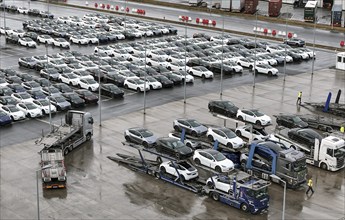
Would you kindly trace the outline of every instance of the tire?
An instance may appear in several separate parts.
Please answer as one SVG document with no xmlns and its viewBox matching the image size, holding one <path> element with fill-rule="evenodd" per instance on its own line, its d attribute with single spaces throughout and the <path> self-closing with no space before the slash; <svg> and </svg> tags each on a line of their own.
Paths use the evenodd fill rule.
<svg viewBox="0 0 345 220">
<path fill-rule="evenodd" d="M 192 146 L 189 142 L 185 144 L 187 145 L 186 146 L 190 148 L 192 148 Z"/>
<path fill-rule="evenodd" d="M 126 141 L 130 142 L 130 138 L 127 134 L 125 137 L 125 138 Z"/>
<path fill-rule="evenodd" d="M 186 181 L 185 177 L 184 176 L 180 174 L 180 179 L 182 182 Z"/>
<path fill-rule="evenodd" d="M 31 114 L 30 116 L 29 112 L 26 116 L 27 118 L 31 118 Z"/>
<path fill-rule="evenodd" d="M 214 183 L 211 181 L 210 181 L 206 183 L 207 186 L 212 189 L 214 188 Z"/>
<path fill-rule="evenodd" d="M 241 132 L 238 130 L 236 132 L 237 137 L 238 136 L 242 136 Z"/>
<path fill-rule="evenodd" d="M 80 40 L 78 43 L 79 44 L 81 44 Z"/>
<path fill-rule="evenodd" d="M 324 170 L 328 170 L 327 165 L 325 163 L 321 163 L 320 168 Z"/>
<path fill-rule="evenodd" d="M 191 134 L 193 137 L 197 137 L 198 136 L 196 132 L 194 131 L 192 131 Z"/>
<path fill-rule="evenodd" d="M 149 61 L 148 66 L 152 66 L 152 65 Z"/>
<path fill-rule="evenodd" d="M 262 126 L 261 122 L 259 120 L 255 122 L 256 125 L 261 126 Z"/>
<path fill-rule="evenodd" d="M 216 201 L 219 201 L 219 197 L 220 197 L 218 193 L 216 192 L 212 192 L 211 195 L 212 199 Z"/>
<path fill-rule="evenodd" d="M 246 203 L 242 203 L 240 207 L 242 211 L 247 212 L 248 210 L 248 205 Z"/>
<path fill-rule="evenodd" d="M 81 85 L 79 83 L 78 85 L 79 89 L 81 89 Z"/>
<path fill-rule="evenodd" d="M 227 147 L 232 149 L 233 147 L 232 143 L 227 143 Z"/>
<path fill-rule="evenodd" d="M 178 153 L 175 153 L 176 160 L 177 158 L 179 160 L 181 156 L 180 153 L 176 152 Z"/>
<path fill-rule="evenodd" d="M 141 92 L 141 91 L 139 87 L 135 90 L 137 90 L 137 92 Z"/>
<path fill-rule="evenodd" d="M 245 168 L 246 166 L 247 161 L 245 160 L 241 160 L 240 164 L 242 168 Z"/>
<path fill-rule="evenodd" d="M 72 82 L 70 82 L 69 85 L 72 86 L 73 86 Z"/>
<path fill-rule="evenodd" d="M 42 110 L 42 115 L 45 115 L 46 114 L 45 110 Z"/>
<path fill-rule="evenodd" d="M 86 139 L 87 141 L 91 140 L 91 136 L 92 138 L 91 133 L 89 133 L 86 135 Z"/>
<path fill-rule="evenodd" d="M 259 73 L 257 69 L 255 70 L 255 74 L 258 74 Z"/>
<path fill-rule="evenodd" d="M 249 69 L 252 70 L 253 66 L 251 65 L 250 64 Z"/>
<path fill-rule="evenodd" d="M 63 153 L 65 154 L 63 155 L 67 155 L 69 152 L 69 148 L 65 147 L 67 148 L 65 148 Z"/>
<path fill-rule="evenodd" d="M 166 174 L 166 169 L 162 166 L 160 169 L 161 173 Z"/>
<path fill-rule="evenodd" d="M 149 148 L 149 144 L 145 141 L 141 144 L 146 148 Z"/>
<path fill-rule="evenodd" d="M 11 120 L 14 121 L 14 117 L 12 116 L 10 116 Z"/>
<path fill-rule="evenodd" d="M 222 171 L 220 167 L 218 166 L 216 166 L 215 169 L 216 172 L 221 173 Z"/>
<path fill-rule="evenodd" d="M 268 76 L 272 76 L 272 72 L 270 70 L 268 73 Z"/>
<path fill-rule="evenodd" d="M 193 75 L 193 72 L 191 71 L 188 73 L 191 75 Z"/>
<path fill-rule="evenodd" d="M 201 165 L 201 163 L 199 159 L 197 158 L 195 158 L 194 161 L 197 165 Z"/>
<path fill-rule="evenodd" d="M 204 79 L 206 78 L 204 74 L 202 74 L 201 78 Z"/>
<path fill-rule="evenodd" d="M 208 139 L 212 142 L 214 141 L 214 139 L 212 135 L 208 135 Z"/>
<path fill-rule="evenodd" d="M 180 130 L 180 128 L 176 125 L 175 124 L 174 129 L 175 131 L 179 132 Z"/>
<path fill-rule="evenodd" d="M 243 117 L 242 116 L 238 116 L 238 119 L 242 121 L 243 121 Z"/>
<path fill-rule="evenodd" d="M 125 89 L 128 89 L 128 85 L 126 83 L 124 86 Z"/>
<path fill-rule="evenodd" d="M 156 159 L 156 160 L 160 165 L 162 162 L 162 158 L 158 156 Z"/>
</svg>

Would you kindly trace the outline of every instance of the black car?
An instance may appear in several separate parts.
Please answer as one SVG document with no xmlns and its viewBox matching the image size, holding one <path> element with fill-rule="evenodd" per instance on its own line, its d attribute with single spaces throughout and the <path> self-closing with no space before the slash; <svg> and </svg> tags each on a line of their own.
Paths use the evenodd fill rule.
<svg viewBox="0 0 345 220">
<path fill-rule="evenodd" d="M 22 73 L 17 75 L 23 82 L 28 82 L 33 80 L 33 76 L 29 74 L 25 73 Z"/>
<path fill-rule="evenodd" d="M 39 16 L 40 15 L 40 11 L 36 9 L 29 9 L 28 14 L 28 15 Z"/>
<path fill-rule="evenodd" d="M 49 84 L 51 84 L 49 80 L 45 78 L 36 78 L 33 80 L 40 84 L 41 87 L 46 87 L 51 85 Z"/>
<path fill-rule="evenodd" d="M 8 88 L 9 86 L 10 90 L 11 88 L 13 92 L 16 93 L 26 92 L 26 90 L 22 85 L 14 83 L 14 84 L 7 85 Z"/>
<path fill-rule="evenodd" d="M 292 38 L 285 40 L 284 43 L 290 46 L 300 47 L 304 47 L 305 45 L 305 41 L 301 39 L 295 38 Z"/>
<path fill-rule="evenodd" d="M 213 72 L 220 73 L 221 73 L 222 65 L 223 67 L 223 73 L 226 74 L 234 73 L 235 72 L 233 68 L 231 66 L 224 64 L 223 65 L 220 63 L 211 63 L 209 67 L 209 70 Z"/>
<path fill-rule="evenodd" d="M 165 76 L 175 84 L 173 85 L 179 85 L 183 83 L 183 82 L 182 78 L 179 77 L 175 74 L 171 72 L 166 72 L 161 74 Z"/>
<path fill-rule="evenodd" d="M 61 93 L 72 93 L 73 91 L 73 89 L 71 87 L 64 83 L 57 83 L 53 85 L 54 87 L 58 89 Z"/>
<path fill-rule="evenodd" d="M 315 139 L 319 139 L 320 143 L 323 138 L 321 135 L 312 129 L 308 128 L 294 128 L 289 131 L 288 132 L 288 137 L 293 140 L 304 145 L 309 146 L 309 147 L 314 146 L 315 142 Z"/>
<path fill-rule="evenodd" d="M 105 74 L 99 69 L 89 69 L 91 70 L 87 70 L 87 71 L 90 75 L 94 77 L 95 80 L 98 80 L 99 75 L 102 81 L 103 79 Z"/>
<path fill-rule="evenodd" d="M 194 33 L 193 36 L 193 38 L 204 38 L 208 40 L 209 42 L 211 38 L 211 36 L 204 33 Z"/>
<path fill-rule="evenodd" d="M 122 98 L 123 98 L 124 94 L 124 91 L 119 88 L 115 85 L 110 83 L 106 84 L 101 84 L 101 94 L 112 97 L 113 98 L 117 97 Z"/>
<path fill-rule="evenodd" d="M 187 158 L 193 155 L 193 151 L 192 148 L 186 146 L 184 143 L 177 139 L 169 137 L 161 137 L 163 138 L 158 138 L 156 142 L 156 146 L 155 147 L 158 152 L 162 153 L 167 154 L 176 158 L 179 159 Z"/>
<path fill-rule="evenodd" d="M 54 17 L 54 15 L 47 11 L 40 11 L 39 16 L 45 18 L 53 19 Z"/>
<path fill-rule="evenodd" d="M 276 115 L 276 121 L 278 125 L 283 126 L 289 128 L 306 128 L 308 127 L 308 123 L 303 121 L 299 116 L 295 115 L 286 115 L 280 114 L 282 115 Z"/>
<path fill-rule="evenodd" d="M 298 62 L 302 60 L 302 59 L 301 55 L 300 55 L 296 53 L 291 51 L 287 51 L 287 53 L 285 53 L 293 58 L 293 62 Z"/>
<path fill-rule="evenodd" d="M 10 88 L 6 86 L 2 86 L 4 87 L 0 87 L 0 96 L 9 96 L 13 94 L 14 93 L 11 88 Z"/>
<path fill-rule="evenodd" d="M 214 100 L 209 102 L 208 107 L 210 112 L 216 113 L 229 117 L 236 117 L 237 111 L 239 108 L 229 101 L 218 100 Z"/>
<path fill-rule="evenodd" d="M 0 69 L 1 72 L 5 73 L 6 76 L 16 76 L 18 74 L 17 71 L 16 71 L 12 69 L 8 69 L 10 68 L 6 69 Z"/>
<path fill-rule="evenodd" d="M 170 88 L 174 86 L 174 82 L 168 79 L 166 76 L 162 75 L 156 75 L 152 77 L 156 78 L 155 79 L 161 83 L 163 88 Z"/>
<path fill-rule="evenodd" d="M 35 99 L 35 100 L 44 99 L 48 96 L 46 95 L 40 90 L 31 90 L 26 92 L 31 95 L 31 97 Z"/>
<path fill-rule="evenodd" d="M 19 38 L 18 36 L 14 35 L 6 35 L 5 38 L 6 43 L 9 43 L 18 44 Z"/>
<path fill-rule="evenodd" d="M 98 101 L 98 97 L 88 90 L 84 89 L 80 89 L 75 91 L 81 98 L 85 100 L 85 103 L 92 103 L 96 104 Z"/>
<path fill-rule="evenodd" d="M 105 74 L 103 79 L 105 83 L 112 83 L 118 86 L 123 86 L 124 84 L 124 82 L 126 78 L 122 75 L 118 73 L 115 73 L 111 74 Z"/>
<path fill-rule="evenodd" d="M 16 105 L 18 103 L 17 100 L 10 96 L 1 96 L 0 99 L 0 105 Z"/>
<path fill-rule="evenodd" d="M 124 35 L 126 39 L 130 40 L 134 40 L 136 37 L 134 33 L 130 31 L 124 31 L 123 34 Z"/>
<path fill-rule="evenodd" d="M 63 93 L 62 95 L 67 101 L 71 103 L 72 107 L 76 107 L 76 108 L 85 106 L 85 100 L 81 98 L 78 94 L 71 92 L 73 93 Z"/>
<path fill-rule="evenodd" d="M 17 83 L 17 84 L 21 84 L 23 82 L 21 78 L 17 76 L 8 76 L 10 77 L 6 77 L 6 81 L 10 84 Z"/>
</svg>

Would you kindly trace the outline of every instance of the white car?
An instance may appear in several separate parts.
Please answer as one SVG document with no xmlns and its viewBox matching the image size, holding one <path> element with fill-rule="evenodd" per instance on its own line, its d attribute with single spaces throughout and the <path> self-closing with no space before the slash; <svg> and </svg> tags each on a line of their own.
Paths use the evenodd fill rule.
<svg viewBox="0 0 345 220">
<path fill-rule="evenodd" d="M 12 33 L 12 35 L 16 36 L 21 38 L 24 37 L 25 33 L 26 32 L 20 29 L 16 29 L 18 30 L 13 30 Z"/>
<path fill-rule="evenodd" d="M 57 111 L 56 107 L 47 100 L 46 99 L 42 99 L 40 100 L 34 100 L 33 103 L 36 107 L 40 109 L 43 115 L 45 114 L 49 114 L 49 108 L 51 113 L 55 113 Z M 49 106 L 50 104 L 50 108 Z"/>
<path fill-rule="evenodd" d="M 109 56 L 114 56 L 113 51 L 113 49 L 111 47 L 107 46 L 96 46 L 94 50 L 94 53 L 98 53 L 98 52 L 107 54 Z"/>
<path fill-rule="evenodd" d="M 263 126 L 271 124 L 271 118 L 255 109 L 239 109 L 237 112 L 237 113 L 236 117 L 240 120 L 256 124 L 260 126 Z"/>
<path fill-rule="evenodd" d="M 146 64 L 149 66 L 162 66 L 166 67 L 168 64 L 168 62 L 164 59 L 160 57 L 153 57 L 151 58 L 147 58 L 146 60 Z"/>
<path fill-rule="evenodd" d="M 206 184 L 208 186 L 224 192 L 230 194 L 228 193 L 232 193 L 233 184 L 230 183 L 230 180 L 228 176 L 220 175 L 215 175 L 217 176 L 213 176 L 207 179 Z"/>
<path fill-rule="evenodd" d="M 199 149 L 194 151 L 193 159 L 195 163 L 199 165 L 203 165 L 212 169 L 220 173 L 222 172 L 226 172 L 230 171 L 234 169 L 234 163 L 230 160 L 226 158 L 223 154 L 216 150 L 212 149 Z"/>
<path fill-rule="evenodd" d="M 73 43 L 83 45 L 87 45 L 89 43 L 89 39 L 80 35 L 76 36 L 71 36 L 69 40 Z"/>
<path fill-rule="evenodd" d="M 213 72 L 208 70 L 206 67 L 202 66 L 193 66 L 195 67 L 191 67 L 186 71 L 190 74 L 194 76 L 198 76 L 204 79 L 209 78 L 207 79 L 212 79 L 214 77 Z"/>
<path fill-rule="evenodd" d="M 147 57 L 152 58 L 161 58 L 165 60 L 166 61 L 169 57 L 169 55 L 168 55 L 164 52 L 159 49 L 160 50 L 149 51 L 151 52 L 147 53 Z"/>
<path fill-rule="evenodd" d="M 74 86 L 77 86 L 79 82 L 79 78 L 76 74 L 72 73 L 67 73 L 63 74 L 60 74 L 58 78 L 60 82 L 66 83 L 66 84 Z"/>
<path fill-rule="evenodd" d="M 91 34 L 87 34 L 89 35 L 85 35 L 83 36 L 87 38 L 89 43 L 92 44 L 98 44 L 99 42 L 99 40 L 95 35 Z"/>
<path fill-rule="evenodd" d="M 134 62 L 134 63 L 138 63 L 145 64 L 145 60 L 147 59 L 144 54 L 131 54 L 130 57 L 129 61 L 130 60 Z"/>
<path fill-rule="evenodd" d="M 33 102 L 34 99 L 26 92 L 22 92 L 20 93 L 13 93 L 11 96 L 19 102 L 27 103 L 29 102 Z"/>
<path fill-rule="evenodd" d="M 38 108 L 32 103 L 18 103 L 17 106 L 18 109 L 22 111 L 23 111 L 26 116 L 26 117 L 30 118 L 41 117 L 42 115 L 42 111 Z"/>
<path fill-rule="evenodd" d="M 50 36 L 48 35 L 40 35 L 37 37 L 37 41 L 41 43 L 48 44 L 53 44 L 54 39 Z"/>
<path fill-rule="evenodd" d="M 263 140 L 267 139 L 268 135 L 263 129 L 257 129 L 252 126 L 254 125 L 243 125 L 245 126 L 240 126 L 235 129 L 235 133 L 239 136 L 245 137 L 246 138 L 251 141 L 252 140 Z"/>
<path fill-rule="evenodd" d="M 5 106 L 1 106 L 1 110 L 5 112 L 8 116 L 10 116 L 13 121 L 16 121 L 21 120 L 26 118 L 24 112 L 20 110 L 14 105 L 3 105 Z"/>
<path fill-rule="evenodd" d="M 23 46 L 34 48 L 38 47 L 37 46 L 37 43 L 30 38 L 26 37 L 22 38 L 19 38 L 18 43 Z"/>
<path fill-rule="evenodd" d="M 160 89 L 162 88 L 162 84 L 153 77 L 151 76 L 147 76 L 146 78 L 146 82 L 147 82 L 151 90 L 155 90 Z M 142 80 L 145 80 L 144 76 L 143 78 L 142 76 Z"/>
<path fill-rule="evenodd" d="M 124 35 L 119 31 L 111 31 L 110 33 L 115 36 L 117 40 L 124 40 L 125 39 L 125 35 Z"/>
<path fill-rule="evenodd" d="M 255 73 L 260 73 L 267 74 L 269 76 L 276 76 L 278 74 L 279 70 L 267 64 L 257 64 L 255 67 Z M 254 71 L 254 66 L 253 69 Z"/>
<path fill-rule="evenodd" d="M 82 78 L 81 80 L 80 78 L 78 84 L 79 88 L 87 89 L 91 91 L 97 91 L 99 87 L 99 85 L 94 79 L 86 78 Z"/>
<path fill-rule="evenodd" d="M 238 149 L 244 146 L 244 144 L 243 140 L 236 135 L 233 131 L 225 127 L 219 128 L 217 128 L 209 127 L 207 132 L 206 135 L 210 141 L 217 141 L 227 147 L 233 149 Z"/>
<path fill-rule="evenodd" d="M 54 38 L 53 45 L 59 47 L 66 48 L 70 48 L 70 43 L 63 38 Z"/>
<path fill-rule="evenodd" d="M 58 17 L 57 22 L 60 23 L 65 23 L 63 24 L 70 23 L 68 22 L 72 19 L 68 17 Z"/>
<path fill-rule="evenodd" d="M 166 62 L 166 66 L 165 66 L 168 70 L 173 71 L 185 70 L 186 68 L 187 72 L 190 68 L 189 66 L 186 66 L 184 62 Z"/>
<path fill-rule="evenodd" d="M 150 87 L 148 83 L 146 83 L 145 82 L 137 77 L 128 77 L 124 82 L 124 86 L 126 89 L 130 89 L 135 90 L 139 92 L 144 92 L 145 88 L 146 87 L 146 91 L 149 91 L 150 89 Z M 146 86 L 144 85 L 146 84 Z"/>
<path fill-rule="evenodd" d="M 279 52 L 283 52 L 284 50 L 285 49 L 274 45 L 267 45 L 266 47 L 266 51 L 270 53 Z"/>
<path fill-rule="evenodd" d="M 58 60 L 57 59 L 49 61 L 50 64 L 56 68 L 62 68 L 67 67 L 67 64 L 62 60 Z"/>
<path fill-rule="evenodd" d="M 254 59 L 250 58 L 241 58 L 236 61 L 238 65 L 251 69 L 254 67 Z M 257 60 L 255 64 L 256 65 L 263 63 L 261 61 Z"/>
<path fill-rule="evenodd" d="M 185 161 L 174 162 L 172 161 L 168 161 L 160 164 L 159 169 L 162 174 L 169 174 L 173 176 L 178 178 L 180 177 L 182 181 L 187 181 L 198 177 L 198 172 L 196 168 L 187 162 Z"/>
<path fill-rule="evenodd" d="M 18 7 L 17 11 L 21 14 L 28 14 L 29 10 L 28 8 L 22 7 Z"/>
</svg>

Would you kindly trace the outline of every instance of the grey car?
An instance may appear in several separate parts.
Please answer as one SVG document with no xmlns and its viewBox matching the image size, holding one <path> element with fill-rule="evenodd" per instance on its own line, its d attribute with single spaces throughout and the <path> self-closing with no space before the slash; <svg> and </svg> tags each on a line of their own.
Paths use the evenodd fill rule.
<svg viewBox="0 0 345 220">
<path fill-rule="evenodd" d="M 66 100 L 65 98 L 59 95 L 57 96 L 51 96 L 47 98 L 51 101 L 52 104 L 56 106 L 57 110 L 60 111 L 71 109 L 71 103 L 67 101 Z"/>
<path fill-rule="evenodd" d="M 125 129 L 124 136 L 126 140 L 126 141 L 133 142 L 138 144 L 142 144 L 145 147 L 151 147 L 155 145 L 156 143 L 157 138 L 156 137 L 152 132 L 145 128 L 137 127 L 133 127 L 135 128 L 130 128 L 126 130 Z"/>
<path fill-rule="evenodd" d="M 187 134 L 190 134 L 195 137 L 204 135 L 207 131 L 207 127 L 205 126 L 193 119 L 175 119 L 173 123 L 173 127 L 175 131 L 181 131 L 184 129 Z"/>
</svg>

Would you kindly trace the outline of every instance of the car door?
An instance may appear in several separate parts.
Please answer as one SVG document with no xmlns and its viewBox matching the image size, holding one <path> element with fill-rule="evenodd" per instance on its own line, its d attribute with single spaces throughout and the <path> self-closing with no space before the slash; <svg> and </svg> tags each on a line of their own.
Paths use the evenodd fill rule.
<svg viewBox="0 0 345 220">
<path fill-rule="evenodd" d="M 203 152 L 198 153 L 201 155 L 200 159 L 200 163 L 205 166 L 207 167 L 211 167 L 211 157 L 212 159 L 211 155 L 207 154 L 209 153 Z"/>
<path fill-rule="evenodd" d="M 216 129 L 213 130 L 214 136 L 214 140 L 216 140 L 220 143 L 224 144 L 224 137 L 222 136 L 222 132 Z"/>
<path fill-rule="evenodd" d="M 137 131 L 133 130 L 129 130 L 129 131 L 131 135 L 132 136 L 130 136 L 133 141 L 139 144 L 141 144 L 142 140 L 141 142 L 141 134 Z"/>
<path fill-rule="evenodd" d="M 230 183 L 225 181 L 223 181 L 219 179 L 215 180 L 218 182 L 216 184 L 218 189 L 224 192 L 228 192 L 229 190 Z"/>
<path fill-rule="evenodd" d="M 187 121 L 182 120 L 178 120 L 178 122 L 181 128 L 182 131 L 183 127 L 185 129 L 187 133 L 191 133 L 191 129 L 189 123 L 185 122 Z"/>
<path fill-rule="evenodd" d="M 246 117 L 246 121 L 253 123 L 257 122 L 256 121 L 256 116 L 253 112 L 249 111 L 247 111 Z"/>
</svg>

